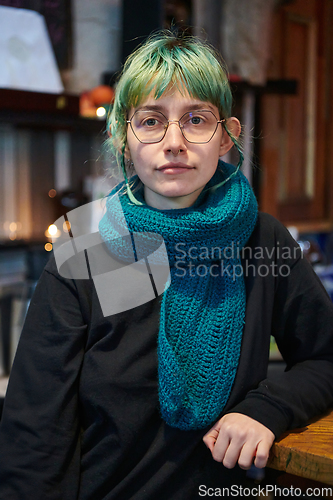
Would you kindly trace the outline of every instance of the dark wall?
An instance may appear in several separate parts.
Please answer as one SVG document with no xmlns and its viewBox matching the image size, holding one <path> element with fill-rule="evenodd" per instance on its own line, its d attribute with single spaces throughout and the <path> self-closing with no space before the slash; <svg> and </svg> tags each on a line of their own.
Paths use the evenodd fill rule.
<svg viewBox="0 0 333 500">
<path fill-rule="evenodd" d="M 139 44 L 143 42 L 146 37 L 153 31 L 163 27 L 163 0 L 146 0 L 142 1 L 134 0 L 123 0 L 123 25 L 122 48 L 122 63 L 128 57 Z"/>
</svg>

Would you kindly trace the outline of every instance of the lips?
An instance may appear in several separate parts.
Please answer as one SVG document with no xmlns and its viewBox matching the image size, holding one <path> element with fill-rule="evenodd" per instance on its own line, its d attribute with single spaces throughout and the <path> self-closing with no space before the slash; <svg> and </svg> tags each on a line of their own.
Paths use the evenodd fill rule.
<svg viewBox="0 0 333 500">
<path fill-rule="evenodd" d="M 191 166 L 181 162 L 170 162 L 158 167 L 158 169 L 157 170 L 161 172 L 168 173 L 185 173 L 185 172 L 193 169 L 194 167 Z"/>
</svg>

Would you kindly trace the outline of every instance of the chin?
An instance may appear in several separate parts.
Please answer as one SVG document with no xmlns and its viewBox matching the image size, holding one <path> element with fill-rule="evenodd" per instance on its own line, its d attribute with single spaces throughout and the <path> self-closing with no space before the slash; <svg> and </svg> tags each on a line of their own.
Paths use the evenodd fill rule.
<svg viewBox="0 0 333 500">
<path fill-rule="evenodd" d="M 186 196 L 190 195 L 194 193 L 199 190 L 202 190 L 203 186 L 197 186 L 181 185 L 177 185 L 173 184 L 175 185 L 166 185 L 157 187 L 154 191 L 161 196 L 170 198 L 174 198 Z"/>
<path fill-rule="evenodd" d="M 164 191 L 158 192 L 159 195 L 164 197 L 167 198 L 177 198 L 187 196 L 192 194 L 194 192 L 191 190 L 168 190 Z"/>
</svg>

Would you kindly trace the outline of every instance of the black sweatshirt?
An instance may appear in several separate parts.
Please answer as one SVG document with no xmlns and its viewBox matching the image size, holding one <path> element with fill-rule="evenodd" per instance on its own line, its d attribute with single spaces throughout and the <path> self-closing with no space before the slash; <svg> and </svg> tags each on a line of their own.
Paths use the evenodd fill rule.
<svg viewBox="0 0 333 500">
<path fill-rule="evenodd" d="M 163 500 L 187 500 L 199 498 L 199 486 L 220 487 L 243 484 L 245 472 L 237 466 L 230 470 L 214 460 L 201 439 L 209 428 L 198 431 L 182 431 L 169 427 L 161 420 L 159 412 L 156 350 L 159 320 L 160 297 L 132 310 L 104 318 L 92 280 L 71 280 L 60 277 L 53 258 L 46 267 L 34 294 L 20 340 L 9 383 L 0 430 L 0 500 Z M 246 318 L 239 364 L 231 395 L 223 413 L 239 412 L 257 420 L 272 430 L 276 437 L 289 428 L 304 425 L 309 418 L 322 412 L 333 403 L 333 305 L 318 279 L 285 228 L 270 215 L 261 213 L 242 260 L 247 294 Z M 287 371 L 271 379 L 266 379 L 271 334 L 275 338 L 287 364 Z"/>
</svg>

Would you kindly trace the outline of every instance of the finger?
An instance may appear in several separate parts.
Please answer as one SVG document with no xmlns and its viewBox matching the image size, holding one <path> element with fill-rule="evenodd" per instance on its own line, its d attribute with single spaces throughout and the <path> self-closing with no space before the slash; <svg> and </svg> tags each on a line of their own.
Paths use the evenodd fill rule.
<svg viewBox="0 0 333 500">
<path fill-rule="evenodd" d="M 241 469 L 247 470 L 251 467 L 253 462 L 253 458 L 256 456 L 257 444 L 258 443 L 252 442 L 246 442 L 242 448 L 238 459 L 238 463 Z"/>
<path fill-rule="evenodd" d="M 214 448 L 215 444 L 219 434 L 219 432 L 218 428 L 213 428 L 208 431 L 208 432 L 203 438 L 203 440 L 205 444 L 209 449 L 212 452 Z"/>
<path fill-rule="evenodd" d="M 257 447 L 255 460 L 254 461 L 254 465 L 258 468 L 264 468 L 266 465 L 268 460 L 269 454 L 270 449 L 272 444 L 271 442 L 266 440 L 261 440 L 263 441 L 260 441 Z"/>
<path fill-rule="evenodd" d="M 233 468 L 236 464 L 239 458 L 243 445 L 244 442 L 240 440 L 234 438 L 232 439 L 231 439 L 225 451 L 224 456 L 222 461 L 224 466 L 229 469 Z"/>
<path fill-rule="evenodd" d="M 225 432 L 219 432 L 219 434 L 214 447 L 212 451 L 212 456 L 214 460 L 218 462 L 222 462 L 224 459 L 226 451 L 228 448 L 230 444 L 230 439 L 229 435 Z"/>
</svg>

